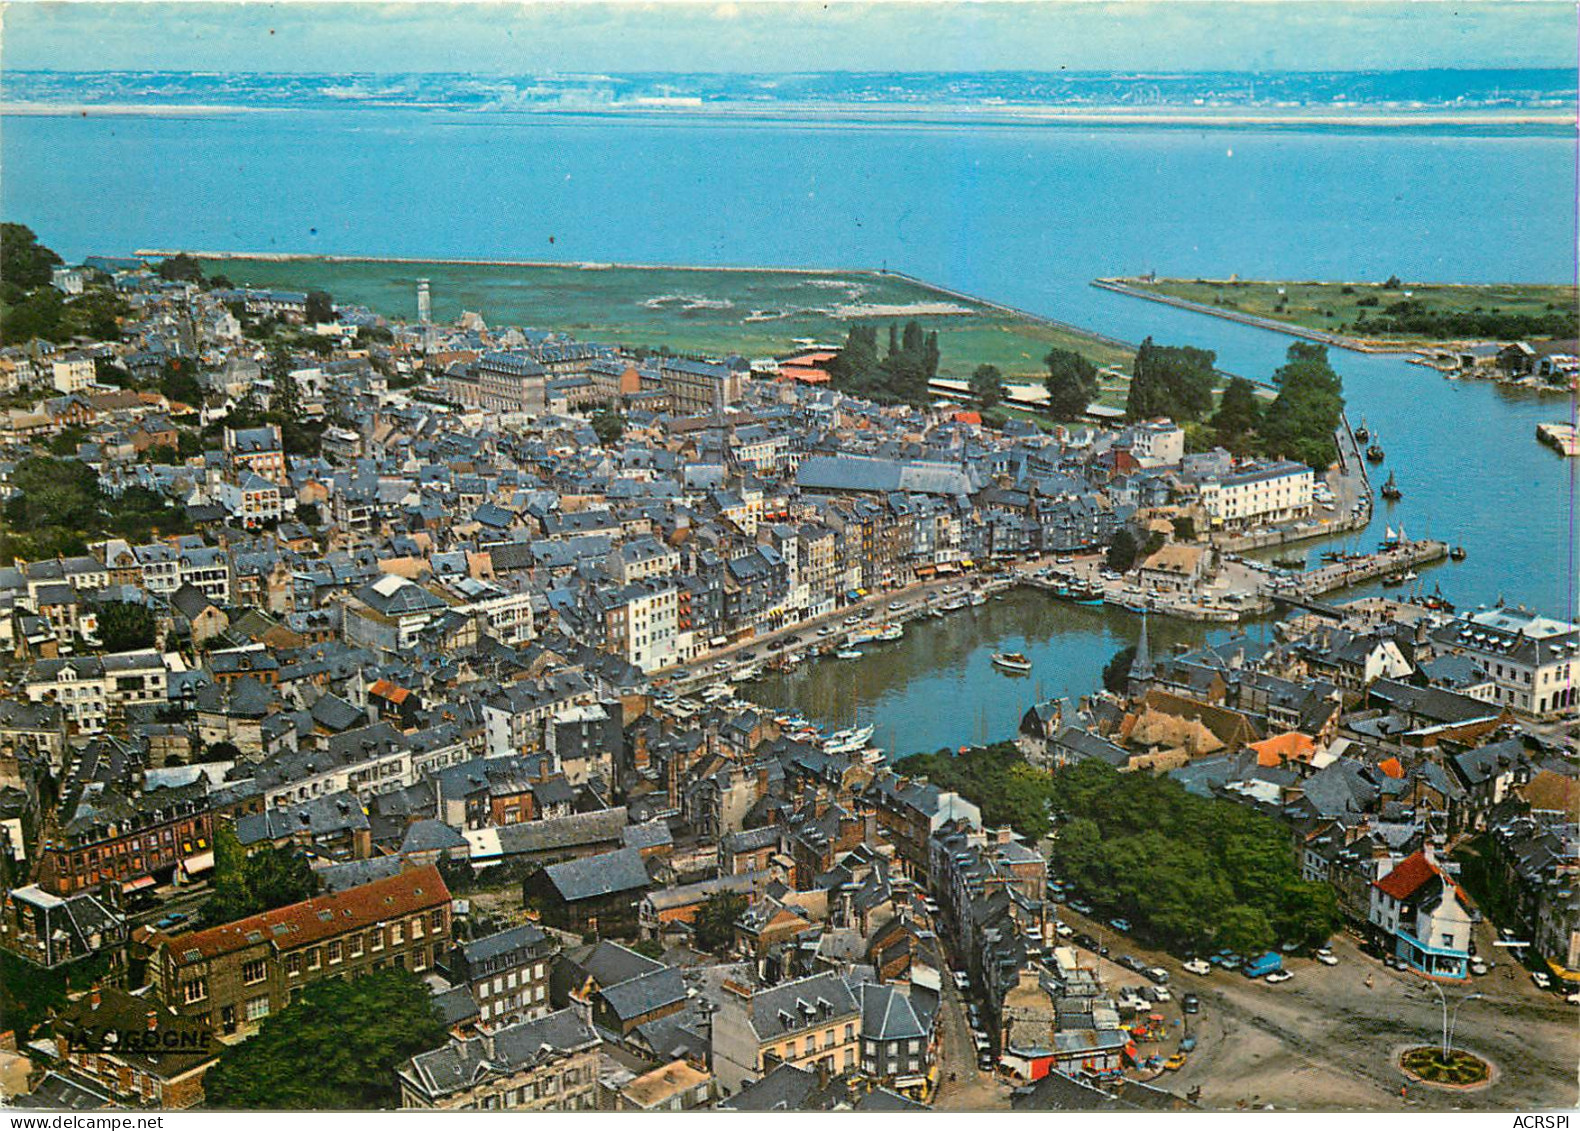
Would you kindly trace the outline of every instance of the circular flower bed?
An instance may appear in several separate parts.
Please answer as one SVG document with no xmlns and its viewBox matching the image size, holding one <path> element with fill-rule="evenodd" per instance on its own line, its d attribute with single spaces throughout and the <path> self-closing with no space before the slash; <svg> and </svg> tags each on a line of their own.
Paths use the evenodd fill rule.
<svg viewBox="0 0 1580 1131">
<path fill-rule="evenodd" d="M 1469 1087 L 1487 1082 L 1491 1071 L 1489 1064 L 1473 1054 L 1461 1049 L 1454 1049 L 1448 1059 L 1443 1057 L 1441 1047 L 1433 1045 L 1408 1049 L 1400 1057 L 1400 1066 L 1408 1074 L 1424 1082 L 1453 1087 Z"/>
</svg>

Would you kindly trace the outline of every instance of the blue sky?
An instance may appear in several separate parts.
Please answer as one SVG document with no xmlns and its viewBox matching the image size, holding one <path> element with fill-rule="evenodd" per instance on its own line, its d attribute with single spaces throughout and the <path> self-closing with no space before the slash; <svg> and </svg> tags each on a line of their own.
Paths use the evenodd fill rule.
<svg viewBox="0 0 1580 1131">
<path fill-rule="evenodd" d="M 14 69 L 254 71 L 461 71 L 491 73 L 662 71 L 974 70 L 996 69 L 1309 70 L 1450 67 L 1569 67 L 1575 64 L 1575 7 L 1568 3 L 1471 0 L 1467 2 L 1124 2 L 830 3 L 775 0 L 748 2 L 467 4 L 55 3 L 46 1 L 5 5 L 2 61 Z"/>
</svg>

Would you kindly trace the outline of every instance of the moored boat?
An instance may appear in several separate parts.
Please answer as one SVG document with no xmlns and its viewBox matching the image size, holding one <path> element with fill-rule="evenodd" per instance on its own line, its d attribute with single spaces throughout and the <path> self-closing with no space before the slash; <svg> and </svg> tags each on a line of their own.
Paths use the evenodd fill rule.
<svg viewBox="0 0 1580 1131">
<path fill-rule="evenodd" d="M 1457 562 L 1465 560 L 1468 555 L 1463 545 L 1456 545 L 1450 550 L 1449 555 L 1450 559 Z"/>
<path fill-rule="evenodd" d="M 862 657 L 864 653 L 858 649 L 852 648 L 844 648 L 835 653 L 836 658 L 843 660 L 849 660 L 858 659 Z"/>
<path fill-rule="evenodd" d="M 1374 442 L 1366 450 L 1365 457 L 1369 463 L 1380 463 L 1384 461 L 1385 457 L 1384 449 L 1379 444 Z"/>
<path fill-rule="evenodd" d="M 1354 437 L 1357 442 L 1361 444 L 1365 444 L 1369 441 L 1371 434 L 1365 422 L 1365 418 L 1362 417 L 1360 425 L 1354 432 Z"/>
<path fill-rule="evenodd" d="M 1381 488 L 1380 493 L 1383 498 L 1392 501 L 1396 501 L 1402 498 L 1402 492 L 1398 486 L 1393 472 L 1390 472 L 1389 477 Z"/>
<path fill-rule="evenodd" d="M 995 653 L 992 657 L 992 663 L 1003 670 L 1020 674 L 1032 671 L 1032 662 L 1022 653 Z"/>
</svg>

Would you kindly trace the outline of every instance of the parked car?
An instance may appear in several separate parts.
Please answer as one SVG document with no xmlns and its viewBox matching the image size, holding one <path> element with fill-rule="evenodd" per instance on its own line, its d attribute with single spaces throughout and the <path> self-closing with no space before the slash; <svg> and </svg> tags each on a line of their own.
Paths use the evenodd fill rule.
<svg viewBox="0 0 1580 1131">
<path fill-rule="evenodd" d="M 1317 961 L 1328 966 L 1336 966 L 1339 961 L 1329 948 L 1323 947 L 1316 951 L 1314 956 Z"/>
<path fill-rule="evenodd" d="M 965 972 L 957 970 L 953 972 L 953 978 L 957 988 L 963 991 L 969 989 L 969 979 Z"/>
<path fill-rule="evenodd" d="M 1200 976 L 1207 976 L 1211 971 L 1211 964 L 1206 960 L 1199 958 L 1191 958 L 1182 964 L 1182 968 L 1188 972 Z"/>
<path fill-rule="evenodd" d="M 1530 977 L 1533 984 L 1538 988 L 1544 990 L 1550 989 L 1552 984 L 1551 979 L 1545 972 L 1539 971 L 1532 971 Z"/>
<path fill-rule="evenodd" d="M 1090 916 L 1093 911 L 1092 906 L 1080 901 L 1071 901 L 1068 905 L 1070 908 L 1083 915 Z"/>
<path fill-rule="evenodd" d="M 1470 962 L 1469 967 L 1473 975 L 1482 976 L 1488 973 L 1490 968 L 1483 960 L 1477 958 Z"/>
<path fill-rule="evenodd" d="M 818 627 L 817 634 L 821 637 L 825 637 L 832 634 L 833 628 L 827 625 Z"/>
<path fill-rule="evenodd" d="M 1097 944 L 1095 938 L 1088 934 L 1083 932 L 1077 932 L 1072 935 L 1072 941 L 1078 946 L 1088 949 L 1095 949 Z"/>
<path fill-rule="evenodd" d="M 168 914 L 156 921 L 154 925 L 155 929 L 160 930 L 167 930 L 180 924 L 186 921 L 189 916 L 184 913 L 177 912 Z"/>
<path fill-rule="evenodd" d="M 1146 966 L 1132 955 L 1121 955 L 1117 960 L 1117 964 L 1126 969 L 1139 973 L 1146 973 Z"/>
<path fill-rule="evenodd" d="M 891 601 L 888 605 L 888 609 L 892 612 L 897 612 L 904 608 L 903 602 L 897 601 Z"/>
<path fill-rule="evenodd" d="M 1172 996 L 1169 990 L 1163 985 L 1152 986 L 1152 992 L 1156 1001 L 1161 1002 L 1167 1002 L 1172 1000 Z"/>
<path fill-rule="evenodd" d="M 1109 925 L 1120 932 L 1127 933 L 1131 930 L 1131 926 L 1128 920 L 1123 918 L 1114 918 L 1109 921 Z"/>
<path fill-rule="evenodd" d="M 1187 1014 L 1195 1014 L 1199 1012 L 1200 1008 L 1200 1000 L 1198 996 L 1194 994 L 1188 993 L 1182 997 L 1181 1002 L 1183 1012 Z"/>
<path fill-rule="evenodd" d="M 1171 1056 L 1165 1061 L 1163 1066 L 1165 1071 L 1174 1071 L 1184 1067 L 1188 1060 L 1188 1054 L 1180 1052 Z"/>
<path fill-rule="evenodd" d="M 978 1057 L 978 1064 L 979 1070 L 987 1072 L 993 1071 L 995 1067 L 995 1063 L 991 1055 L 987 1053 L 981 1053 Z"/>
<path fill-rule="evenodd" d="M 1164 986 L 1170 983 L 1170 977 L 1167 971 L 1160 967 L 1144 968 L 1141 972 L 1145 974 L 1151 981 L 1160 986 Z"/>
<path fill-rule="evenodd" d="M 1292 972 L 1280 969 L 1267 974 L 1264 980 L 1270 984 L 1278 984 L 1289 980 L 1294 976 Z"/>
<path fill-rule="evenodd" d="M 1074 934 L 1073 929 L 1067 924 L 1061 922 L 1056 925 L 1056 932 L 1059 937 L 1064 938 L 1069 938 Z"/>
</svg>

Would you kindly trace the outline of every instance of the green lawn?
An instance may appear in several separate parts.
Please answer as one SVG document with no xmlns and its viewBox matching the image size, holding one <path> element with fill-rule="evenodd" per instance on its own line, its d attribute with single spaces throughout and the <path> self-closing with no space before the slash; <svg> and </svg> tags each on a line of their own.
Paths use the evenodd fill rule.
<svg viewBox="0 0 1580 1131">
<path fill-rule="evenodd" d="M 1448 315 L 1485 314 L 1540 317 L 1576 310 L 1577 292 L 1575 286 L 1540 284 L 1461 284 L 1405 283 L 1393 288 L 1377 283 L 1184 279 L 1130 279 L 1119 280 L 1136 289 L 1173 297 L 1224 310 L 1268 318 L 1311 329 L 1353 335 L 1367 340 L 1404 342 L 1428 340 L 1419 335 L 1378 333 L 1374 330 L 1355 331 L 1355 322 L 1362 315 L 1374 320 L 1391 305 L 1406 301 L 1417 303 L 1423 311 Z"/>
<path fill-rule="evenodd" d="M 415 319 L 415 279 L 429 278 L 434 320 L 448 322 L 465 310 L 478 311 L 491 326 L 515 325 L 568 332 L 584 340 L 715 356 L 739 353 L 749 357 L 781 355 L 799 348 L 798 339 L 838 344 L 852 322 L 900 323 L 911 317 L 940 334 L 941 374 L 965 378 L 981 363 L 995 364 L 1009 377 L 1042 379 L 1044 355 L 1054 346 L 1079 350 L 1100 365 L 1129 364 L 1131 354 L 1081 334 L 953 296 L 912 280 L 876 272 L 706 269 L 353 261 L 229 259 L 204 261 L 208 274 L 224 274 L 238 285 L 328 291 L 336 301 L 362 304 L 391 319 Z"/>
</svg>

